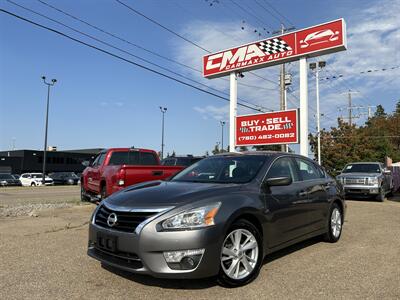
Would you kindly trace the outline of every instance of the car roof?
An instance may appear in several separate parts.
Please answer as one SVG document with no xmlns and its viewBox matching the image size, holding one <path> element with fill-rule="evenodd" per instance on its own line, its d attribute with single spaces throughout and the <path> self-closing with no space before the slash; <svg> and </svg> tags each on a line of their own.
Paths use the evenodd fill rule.
<svg viewBox="0 0 400 300">
<path fill-rule="evenodd" d="M 383 164 L 379 162 L 353 162 L 355 163 L 351 162 L 353 163 L 349 163 L 346 165 L 353 164 L 353 165 L 356 164 Z"/>
</svg>

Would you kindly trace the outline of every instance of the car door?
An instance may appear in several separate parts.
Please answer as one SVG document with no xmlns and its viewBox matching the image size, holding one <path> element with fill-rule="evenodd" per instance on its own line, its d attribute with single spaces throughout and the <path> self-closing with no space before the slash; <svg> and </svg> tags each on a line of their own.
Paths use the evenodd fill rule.
<svg viewBox="0 0 400 300">
<path fill-rule="evenodd" d="M 99 157 L 95 166 L 93 166 L 92 171 L 92 177 L 91 175 L 92 180 L 91 183 L 93 187 L 93 190 L 100 193 L 101 171 L 102 166 L 103 168 L 103 163 L 105 159 L 107 153 L 101 153 L 99 156 Z"/>
<path fill-rule="evenodd" d="M 96 168 L 98 164 L 98 160 L 99 160 L 101 154 L 98 154 L 90 165 L 87 172 L 87 188 L 92 191 L 95 191 L 95 187 L 93 184 L 93 172 L 94 168 Z"/>
<path fill-rule="evenodd" d="M 304 234 L 304 226 L 307 214 L 307 196 L 304 190 L 303 183 L 299 180 L 300 178 L 294 161 L 288 156 L 278 158 L 273 162 L 264 179 L 263 187 L 261 195 L 265 202 L 267 218 L 271 221 L 267 229 L 269 247 L 274 247 L 294 239 Z M 265 180 L 277 177 L 291 177 L 292 183 L 286 186 L 274 186 L 268 187 L 265 183 Z"/>
<path fill-rule="evenodd" d="M 307 215 L 306 222 L 304 225 L 308 233 L 324 228 L 326 221 L 326 215 L 329 203 L 328 198 L 327 190 L 330 184 L 321 168 L 310 160 L 296 157 L 295 159 L 300 175 L 303 187 L 306 194 L 308 203 L 307 208 Z"/>
</svg>

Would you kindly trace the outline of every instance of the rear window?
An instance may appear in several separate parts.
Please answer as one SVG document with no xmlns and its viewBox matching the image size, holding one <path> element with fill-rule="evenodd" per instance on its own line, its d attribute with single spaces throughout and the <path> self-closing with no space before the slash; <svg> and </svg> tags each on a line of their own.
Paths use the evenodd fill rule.
<svg viewBox="0 0 400 300">
<path fill-rule="evenodd" d="M 152 153 L 134 151 L 130 151 L 128 152 L 113 152 L 109 161 L 108 165 L 158 165 L 158 162 L 156 158 Z"/>
<path fill-rule="evenodd" d="M 9 174 L 0 174 L 0 179 L 15 179 Z"/>
</svg>

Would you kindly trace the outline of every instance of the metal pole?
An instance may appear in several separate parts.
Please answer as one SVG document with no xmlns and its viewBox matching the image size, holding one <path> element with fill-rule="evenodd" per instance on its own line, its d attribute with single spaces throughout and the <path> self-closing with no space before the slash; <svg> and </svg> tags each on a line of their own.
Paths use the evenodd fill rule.
<svg viewBox="0 0 400 300">
<path fill-rule="evenodd" d="M 45 135 L 44 148 L 43 165 L 42 184 L 45 185 L 45 179 L 46 163 L 47 145 L 48 127 L 48 118 L 49 106 L 50 90 L 50 86 L 51 85 L 47 84 L 48 89 L 47 98 L 47 107 L 46 112 L 45 131 Z"/>
<path fill-rule="evenodd" d="M 235 126 L 237 111 L 237 77 L 235 72 L 231 72 L 230 75 L 230 112 L 229 129 L 230 127 L 229 134 L 229 151 L 231 152 L 235 152 Z"/>
<path fill-rule="evenodd" d="M 316 72 L 316 90 L 317 108 L 316 106 L 317 112 L 317 140 L 318 162 L 321 166 L 321 154 L 320 135 L 320 108 L 319 89 L 319 68 L 317 65 Z"/>
<path fill-rule="evenodd" d="M 284 94 L 284 106 L 283 110 L 287 110 L 287 88 L 285 83 Z M 284 152 L 288 153 L 289 152 L 289 148 L 288 144 L 284 144 Z"/>
<path fill-rule="evenodd" d="M 162 114 L 162 133 L 161 150 L 161 159 L 163 159 L 164 149 L 164 122 L 165 114 L 167 110 L 167 108 L 165 107 L 161 107 L 161 106 L 159 107 Z"/>
<path fill-rule="evenodd" d="M 285 105 L 285 64 L 281 64 L 280 75 L 280 110 L 286 110 Z M 286 152 L 286 145 L 284 144 L 281 145 L 281 150 L 282 152 Z M 281 34 L 284 34 L 285 30 L 285 28 L 283 24 L 281 24 Z"/>
<path fill-rule="evenodd" d="M 348 102 L 349 110 L 348 108 L 349 114 L 349 124 L 351 128 L 352 125 L 352 103 L 351 94 L 351 90 L 349 90 L 348 95 Z"/>
<path fill-rule="evenodd" d="M 300 154 L 304 156 L 308 157 L 308 89 L 307 66 L 307 59 L 304 57 L 300 59 L 299 63 L 300 69 L 299 67 L 300 85 L 300 127 Z"/>
<path fill-rule="evenodd" d="M 225 121 L 220 121 L 221 127 L 221 149 L 224 150 L 224 133 L 223 128 L 224 130 Z"/>
</svg>

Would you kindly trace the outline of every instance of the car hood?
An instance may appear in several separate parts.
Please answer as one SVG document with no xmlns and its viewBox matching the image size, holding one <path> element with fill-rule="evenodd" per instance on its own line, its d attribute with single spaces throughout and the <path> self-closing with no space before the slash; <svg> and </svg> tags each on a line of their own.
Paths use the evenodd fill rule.
<svg viewBox="0 0 400 300">
<path fill-rule="evenodd" d="M 342 173 L 338 176 L 341 177 L 375 177 L 381 175 L 380 173 L 365 173 L 359 172 L 355 172 L 353 173 Z"/>
<path fill-rule="evenodd" d="M 190 182 L 157 181 L 150 182 L 134 185 L 112 195 L 104 200 L 106 205 L 108 204 L 116 208 L 120 207 L 129 208 L 142 208 L 161 207 L 178 206 L 205 199 L 224 195 L 228 192 L 232 192 L 240 189 L 241 185 L 235 184 L 198 183 Z"/>
</svg>

